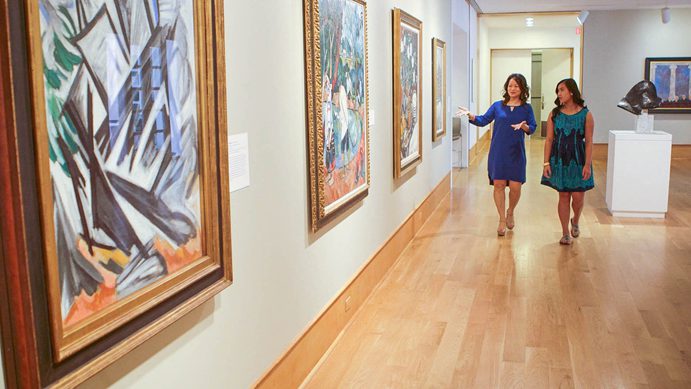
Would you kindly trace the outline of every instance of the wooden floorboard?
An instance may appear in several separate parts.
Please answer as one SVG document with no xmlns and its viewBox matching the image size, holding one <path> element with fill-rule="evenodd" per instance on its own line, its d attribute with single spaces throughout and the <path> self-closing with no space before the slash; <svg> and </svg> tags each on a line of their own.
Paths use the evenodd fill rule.
<svg viewBox="0 0 691 389">
<path fill-rule="evenodd" d="M 486 151 L 470 169 L 454 170 L 452 192 L 406 249 L 390 272 L 356 315 L 331 350 L 302 387 L 309 388 L 677 388 L 691 388 L 691 159 L 684 157 L 672 159 L 669 211 L 665 220 L 623 219 L 610 216 L 605 203 L 606 155 L 599 153 L 594 161 L 596 188 L 588 193 L 581 223 L 581 235 L 572 246 L 559 246 L 561 231 L 556 213 L 557 195 L 553 190 L 540 185 L 543 140 L 528 140 L 528 177 L 516 215 L 516 228 L 504 237 L 496 237 L 497 217 L 487 182 Z"/>
</svg>

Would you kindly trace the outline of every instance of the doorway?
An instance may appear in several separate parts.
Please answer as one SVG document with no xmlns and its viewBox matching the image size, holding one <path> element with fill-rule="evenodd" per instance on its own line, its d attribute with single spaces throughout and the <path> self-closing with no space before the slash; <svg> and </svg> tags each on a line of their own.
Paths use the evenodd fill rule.
<svg viewBox="0 0 691 389">
<path fill-rule="evenodd" d="M 491 71 L 490 75 L 491 95 L 491 101 L 496 101 L 502 99 L 503 87 L 507 76 L 512 73 L 520 73 L 524 75 L 530 88 L 530 103 L 533 108 L 537 125 L 536 134 L 542 137 L 546 136 L 546 119 L 554 106 L 553 102 L 556 97 L 554 91 L 557 82 L 565 78 L 573 77 L 573 48 L 545 48 L 541 49 L 491 49 Z"/>
</svg>

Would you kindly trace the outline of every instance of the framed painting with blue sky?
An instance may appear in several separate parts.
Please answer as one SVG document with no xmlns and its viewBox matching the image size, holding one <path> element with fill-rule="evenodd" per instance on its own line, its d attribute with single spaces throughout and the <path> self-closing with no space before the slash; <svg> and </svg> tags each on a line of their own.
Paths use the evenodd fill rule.
<svg viewBox="0 0 691 389">
<path fill-rule="evenodd" d="M 691 113 L 691 57 L 650 57 L 645 59 L 645 80 L 649 80 L 655 85 L 658 97 L 662 99 L 661 105 L 657 108 L 651 111 L 651 113 Z"/>
</svg>

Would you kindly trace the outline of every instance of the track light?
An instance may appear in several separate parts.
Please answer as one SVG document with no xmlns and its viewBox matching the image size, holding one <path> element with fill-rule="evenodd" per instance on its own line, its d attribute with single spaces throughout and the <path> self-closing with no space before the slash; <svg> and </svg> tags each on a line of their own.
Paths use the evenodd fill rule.
<svg viewBox="0 0 691 389">
<path fill-rule="evenodd" d="M 669 23 L 671 19 L 671 11 L 668 7 L 664 7 L 661 11 L 662 22 L 665 24 Z"/>
<path fill-rule="evenodd" d="M 589 11 L 585 10 L 582 10 L 577 17 L 578 22 L 582 25 L 584 24 L 589 14 Z"/>
</svg>

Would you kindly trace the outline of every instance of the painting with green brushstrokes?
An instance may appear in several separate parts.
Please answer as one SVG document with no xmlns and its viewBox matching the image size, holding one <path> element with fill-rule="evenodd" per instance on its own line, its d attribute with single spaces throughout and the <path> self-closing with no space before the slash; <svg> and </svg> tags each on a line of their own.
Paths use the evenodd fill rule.
<svg viewBox="0 0 691 389">
<path fill-rule="evenodd" d="M 48 147 L 53 201 L 54 233 L 59 281 L 60 317 L 65 328 L 86 322 L 129 296 L 134 296 L 151 284 L 176 272 L 201 257 L 200 218 L 200 196 L 193 12 L 193 0 L 37 0 L 39 7 Z"/>
</svg>

